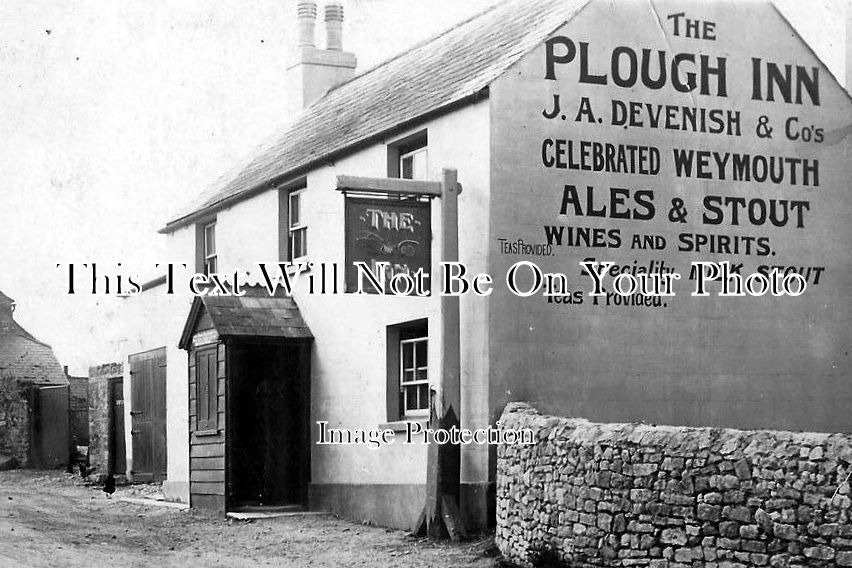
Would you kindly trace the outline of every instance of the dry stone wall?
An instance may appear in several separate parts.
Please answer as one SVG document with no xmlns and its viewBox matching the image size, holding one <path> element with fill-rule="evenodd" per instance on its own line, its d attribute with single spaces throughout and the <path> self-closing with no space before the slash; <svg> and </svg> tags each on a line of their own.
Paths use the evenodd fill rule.
<svg viewBox="0 0 852 568">
<path fill-rule="evenodd" d="M 599 424 L 577 419 L 543 416 L 524 403 L 510 403 L 501 418 L 502 428 L 530 428 L 538 435 L 535 445 L 501 445 L 498 449 L 497 482 L 497 544 L 506 559 L 521 566 L 646 566 L 650 568 L 727 568 L 821 566 L 852 566 L 852 533 L 849 475 L 852 470 L 852 439 L 851 435 L 656 426 L 637 424 Z"/>
<path fill-rule="evenodd" d="M 22 385 L 13 378 L 0 373 L 0 460 L 5 464 L 9 458 L 22 467 L 28 464 L 30 451 L 30 429 L 31 431 L 29 385 Z"/>
<path fill-rule="evenodd" d="M 123 371 L 122 363 L 109 363 L 89 368 L 88 393 L 89 449 L 88 453 L 89 467 L 93 472 L 106 473 L 108 468 L 111 448 L 109 443 L 110 413 L 109 381 L 114 378 L 121 378 Z"/>
</svg>

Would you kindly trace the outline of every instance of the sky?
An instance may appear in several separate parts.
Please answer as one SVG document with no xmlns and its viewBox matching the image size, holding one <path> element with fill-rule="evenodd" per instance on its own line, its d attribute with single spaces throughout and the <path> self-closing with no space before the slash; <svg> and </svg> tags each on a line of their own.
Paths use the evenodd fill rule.
<svg viewBox="0 0 852 568">
<path fill-rule="evenodd" d="M 56 264 L 97 262 L 99 266 L 114 270 L 119 262 L 131 272 L 141 272 L 165 259 L 164 238 L 156 233 L 182 205 L 240 163 L 258 145 L 273 135 L 284 120 L 285 69 L 295 38 L 295 0 L 65 0 L 4 0 L 0 5 L 0 265 L 0 290 L 17 301 L 15 318 L 35 336 L 52 345 L 58 357 L 75 374 L 86 374 L 89 365 L 111 361 L 109 351 L 110 323 L 122 301 L 110 297 L 66 294 L 66 275 Z M 492 5 L 496 0 L 345 0 L 344 49 L 356 52 L 360 71 Z M 845 80 L 845 39 L 849 0 L 780 0 L 776 4 L 839 80 Z"/>
</svg>

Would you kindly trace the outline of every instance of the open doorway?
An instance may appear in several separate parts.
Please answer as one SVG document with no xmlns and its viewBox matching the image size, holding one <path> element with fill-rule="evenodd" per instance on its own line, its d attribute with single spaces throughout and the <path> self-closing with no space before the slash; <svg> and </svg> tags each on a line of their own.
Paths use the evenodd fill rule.
<svg viewBox="0 0 852 568">
<path fill-rule="evenodd" d="M 108 401 L 109 405 L 108 426 L 109 437 L 108 442 L 109 451 L 108 458 L 108 471 L 115 475 L 124 475 L 126 471 L 126 452 L 124 412 L 123 379 L 119 378 L 108 379 Z"/>
<path fill-rule="evenodd" d="M 239 341 L 229 347 L 228 434 L 228 510 L 234 510 L 247 507 L 296 505 L 306 507 L 309 464 L 309 392 L 308 351 L 305 343 L 292 343 Z"/>
</svg>

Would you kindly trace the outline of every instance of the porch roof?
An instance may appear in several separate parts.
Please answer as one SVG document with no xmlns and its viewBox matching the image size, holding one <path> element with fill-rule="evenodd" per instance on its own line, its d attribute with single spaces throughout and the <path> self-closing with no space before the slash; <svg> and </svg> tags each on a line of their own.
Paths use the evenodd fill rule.
<svg viewBox="0 0 852 568">
<path fill-rule="evenodd" d="M 246 287 L 244 296 L 221 295 L 217 296 L 200 296 L 195 298 L 184 328 L 179 345 L 183 350 L 192 346 L 192 337 L 196 332 L 214 328 L 221 338 L 236 337 L 269 337 L 299 339 L 312 339 L 313 335 L 304 320 L 294 299 L 284 295 L 269 296 L 263 287 Z"/>
</svg>

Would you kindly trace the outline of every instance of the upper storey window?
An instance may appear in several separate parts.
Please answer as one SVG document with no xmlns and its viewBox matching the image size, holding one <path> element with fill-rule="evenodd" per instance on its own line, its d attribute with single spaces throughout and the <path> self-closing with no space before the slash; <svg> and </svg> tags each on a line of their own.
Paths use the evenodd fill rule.
<svg viewBox="0 0 852 568">
<path fill-rule="evenodd" d="M 216 218 L 208 219 L 196 224 L 196 244 L 195 267 L 196 273 L 202 273 L 206 275 L 217 272 L 218 268 L 218 256 L 216 242 Z"/>
<path fill-rule="evenodd" d="M 217 263 L 216 240 L 215 231 L 216 233 L 216 224 L 215 221 L 204 225 L 203 238 L 204 242 L 203 246 L 204 250 L 204 274 L 207 275 L 217 272 Z"/>
<path fill-rule="evenodd" d="M 426 131 L 422 131 L 388 145 L 388 177 L 417 180 L 425 180 L 428 176 L 428 139 Z"/>
<path fill-rule="evenodd" d="M 289 220 L 288 225 L 290 250 L 289 255 L 290 260 L 298 259 L 307 255 L 307 227 L 304 221 L 302 211 L 302 199 L 304 190 L 290 192 L 288 199 L 288 212 Z"/>
</svg>

